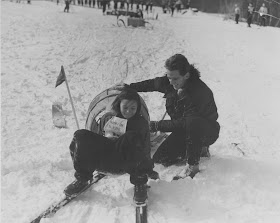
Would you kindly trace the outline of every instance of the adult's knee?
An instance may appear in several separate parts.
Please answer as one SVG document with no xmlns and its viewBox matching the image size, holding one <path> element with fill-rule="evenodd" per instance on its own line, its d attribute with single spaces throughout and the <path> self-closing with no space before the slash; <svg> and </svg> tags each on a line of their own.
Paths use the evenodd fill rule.
<svg viewBox="0 0 280 223">
<path fill-rule="evenodd" d="M 187 141 L 194 142 L 194 141 L 202 143 L 203 145 L 207 145 L 208 146 L 214 143 L 217 139 L 219 135 L 219 125 L 214 123 L 213 124 L 206 120 L 207 119 L 199 118 L 195 118 L 188 122 L 187 130 L 186 132 L 187 134 L 186 139 L 187 137 Z"/>
</svg>

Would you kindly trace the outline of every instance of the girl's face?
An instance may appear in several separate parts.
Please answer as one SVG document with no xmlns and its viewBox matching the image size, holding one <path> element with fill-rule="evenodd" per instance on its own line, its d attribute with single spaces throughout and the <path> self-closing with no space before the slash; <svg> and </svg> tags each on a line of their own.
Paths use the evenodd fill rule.
<svg viewBox="0 0 280 223">
<path fill-rule="evenodd" d="M 123 99 L 120 104 L 120 109 L 122 116 L 126 119 L 128 119 L 132 117 L 136 114 L 138 106 L 136 101 L 135 100 L 131 100 Z"/>
</svg>

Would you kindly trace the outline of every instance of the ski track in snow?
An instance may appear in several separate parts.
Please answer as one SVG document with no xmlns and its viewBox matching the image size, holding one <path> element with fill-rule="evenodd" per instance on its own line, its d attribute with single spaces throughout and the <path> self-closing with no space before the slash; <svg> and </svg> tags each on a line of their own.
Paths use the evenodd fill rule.
<svg viewBox="0 0 280 223">
<path fill-rule="evenodd" d="M 72 6 L 68 14 L 62 12 L 65 5 L 59 5 L 49 2 L 32 1 L 31 5 L 2 1 L 1 30 L 1 112 L 1 171 L 2 175 L 1 188 L 2 201 L 1 222 L 29 222 L 34 218 L 52 202 L 61 198 L 63 189 L 73 180 L 73 167 L 68 148 L 76 127 L 65 85 L 53 88 L 62 64 L 65 68 L 80 125 L 84 126 L 88 107 L 92 99 L 103 90 L 121 81 L 129 83 L 155 77 L 164 74 L 164 63 L 167 58 L 176 53 L 182 53 L 201 70 L 202 79 L 212 88 L 217 103 L 221 128 L 220 139 L 209 148 L 213 155 L 211 159 L 201 160 L 201 172 L 195 178 L 169 182 L 175 172 L 181 170 L 173 167 L 165 168 L 158 164 L 155 168 L 163 178 L 160 182 L 149 181 L 149 223 L 212 222 L 280 222 L 279 168 L 280 148 L 279 135 L 280 131 L 279 104 L 276 100 L 280 92 L 280 84 L 278 59 L 280 50 L 280 30 L 270 27 L 248 29 L 244 23 L 236 25 L 231 21 L 223 21 L 220 16 L 200 13 L 170 16 L 162 14 L 160 8 L 155 8 L 159 13 L 159 20 L 149 20 L 153 28 L 132 28 L 118 27 L 114 16 L 102 16 L 101 10 Z M 111 176 L 102 180 L 51 218 L 41 220 L 42 223 L 59 222 L 75 223 L 98 222 L 130 223 L 135 221 L 135 211 L 132 204 L 133 188 L 127 175 Z M 158 93 L 141 94 L 149 107 L 151 120 L 160 120 L 165 111 L 162 95 Z M 68 129 L 58 129 L 53 126 L 51 114 L 51 107 L 54 102 L 61 102 L 66 115 Z M 244 157 L 238 148 L 245 152 Z"/>
</svg>

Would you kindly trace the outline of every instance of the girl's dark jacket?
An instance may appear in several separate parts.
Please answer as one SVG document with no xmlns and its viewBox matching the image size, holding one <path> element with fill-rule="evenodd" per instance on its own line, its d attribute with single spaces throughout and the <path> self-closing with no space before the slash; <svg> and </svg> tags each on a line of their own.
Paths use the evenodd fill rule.
<svg viewBox="0 0 280 223">
<path fill-rule="evenodd" d="M 165 76 L 159 77 L 152 79 L 130 84 L 129 87 L 139 92 L 149 92 L 156 91 L 164 93 L 164 98 L 166 98 L 166 110 L 168 114 L 171 118 L 171 120 L 163 120 L 159 121 L 158 126 L 158 130 L 164 132 L 171 132 L 182 129 L 187 129 L 193 118 L 200 117 L 205 119 L 212 125 L 219 133 L 220 127 L 217 121 L 218 117 L 217 109 L 212 92 L 208 86 L 204 82 L 198 78 L 193 80 L 188 80 L 179 95 L 170 83 L 166 75 Z"/>
<path fill-rule="evenodd" d="M 136 115 L 129 119 L 128 120 L 126 129 L 126 133 L 130 133 L 128 134 L 127 134 L 125 142 L 122 140 L 117 140 L 116 146 L 118 150 L 122 150 L 120 149 L 124 147 L 123 143 L 127 144 L 126 141 L 133 142 L 133 145 L 137 148 L 144 152 L 145 157 L 149 160 L 151 160 L 151 156 L 150 137 L 149 124 L 147 120 L 142 116 L 140 114 L 136 114 Z M 124 117 L 120 114 L 119 114 L 115 116 L 122 118 Z"/>
</svg>

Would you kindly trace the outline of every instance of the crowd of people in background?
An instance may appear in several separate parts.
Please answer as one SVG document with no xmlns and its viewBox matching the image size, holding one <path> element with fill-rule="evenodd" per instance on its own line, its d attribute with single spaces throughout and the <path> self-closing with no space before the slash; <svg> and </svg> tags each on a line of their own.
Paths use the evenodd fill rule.
<svg viewBox="0 0 280 223">
<path fill-rule="evenodd" d="M 69 12 L 71 3 L 73 5 L 83 6 L 102 9 L 104 15 L 107 9 L 109 9 L 116 10 L 114 11 L 121 10 L 125 10 L 130 11 L 128 10 L 133 10 L 137 12 L 139 11 L 143 12 L 152 13 L 153 11 L 153 7 L 154 5 L 153 0 L 56 0 L 57 5 L 61 4 L 65 4 L 64 12 Z M 170 13 L 172 17 L 174 14 L 175 8 L 178 13 L 181 13 L 181 11 L 184 6 L 184 5 L 181 0 L 162 0 L 162 5 L 163 13 Z M 186 7 L 187 10 L 189 8 L 190 0 L 188 0 Z M 31 0 L 26 0 L 27 4 L 31 4 Z M 20 3 L 22 1 L 20 0 L 16 0 L 16 3 Z"/>
<path fill-rule="evenodd" d="M 139 11 L 140 10 L 144 12 L 144 11 L 148 13 L 153 11 L 153 6 L 154 4 L 152 0 L 57 0 L 57 4 L 61 3 L 60 2 L 60 1 L 65 3 L 65 7 L 64 12 L 69 12 L 69 5 L 71 4 L 96 8 L 102 8 L 103 13 L 104 15 L 107 9 L 118 10 L 134 10 Z M 162 5 L 163 13 L 170 13 L 172 17 L 174 14 L 175 8 L 178 13 L 181 13 L 181 9 L 182 9 L 184 5 L 183 6 L 182 0 L 163 0 Z M 190 1 L 188 1 L 187 4 L 187 8 L 188 10 L 189 6 Z M 135 10 L 134 8 L 136 5 Z"/>
<path fill-rule="evenodd" d="M 153 12 L 153 7 L 154 5 L 153 0 L 56 0 L 57 4 L 61 3 L 65 3 L 64 12 L 69 12 L 70 4 L 90 7 L 97 8 L 102 8 L 103 14 L 105 15 L 106 10 L 111 9 L 116 11 L 119 10 L 135 10 L 136 12 L 140 11 L 143 15 L 144 10 L 146 13 Z M 254 8 L 252 3 L 248 3 L 247 10 L 247 21 L 248 27 L 251 27 L 252 21 L 253 23 L 254 13 L 258 13 L 257 24 L 261 26 L 266 26 L 269 14 L 268 9 L 263 2 L 258 11 L 255 6 Z M 182 8 L 189 10 L 190 6 L 190 0 L 189 0 L 183 4 L 182 0 L 162 0 L 162 7 L 163 13 L 170 13 L 173 17 L 175 10 L 179 13 L 181 13 Z M 238 4 L 234 4 L 234 19 L 236 24 L 238 24 L 241 16 L 242 9 Z M 27 4 L 31 4 L 31 0 L 26 0 Z M 20 3 L 22 0 L 16 0 L 16 3 Z M 135 5 L 137 7 L 134 9 Z"/>
<path fill-rule="evenodd" d="M 256 11 L 252 4 L 253 3 L 249 3 L 247 9 L 247 21 L 248 27 L 252 27 L 251 26 L 253 19 L 253 15 L 254 13 L 258 13 L 259 15 L 258 20 L 258 24 L 261 26 L 266 26 L 266 22 L 268 14 L 268 9 L 265 4 L 265 3 L 262 4 L 258 11 Z M 241 11 L 239 6 L 236 3 L 235 5 L 234 11 L 235 15 L 235 20 L 236 24 L 238 24 L 240 16 Z"/>
<path fill-rule="evenodd" d="M 174 14 L 175 8 L 178 13 L 181 13 L 181 11 L 184 6 L 181 0 L 163 0 L 162 3 L 162 7 L 163 13 L 167 13 L 167 12 L 171 13 L 171 16 L 175 15 Z M 186 5 L 186 9 L 189 9 L 190 0 L 189 0 Z"/>
<path fill-rule="evenodd" d="M 136 5 L 136 10 L 139 9 L 141 9 L 143 11 L 152 11 L 153 7 L 153 1 L 151 0 L 144 1 L 142 0 L 137 1 L 133 0 L 85 0 L 57 0 L 57 3 L 58 5 L 60 1 L 63 2 L 67 5 L 69 2 L 75 5 L 86 6 L 96 8 L 102 8 L 104 13 L 107 7 L 109 9 L 113 8 L 115 10 L 121 9 L 128 10 L 133 10 L 134 5 Z M 112 6 L 111 4 L 112 2 Z"/>
<path fill-rule="evenodd" d="M 27 4 L 31 4 L 31 0 L 27 0 Z M 16 3 L 21 3 L 21 0 L 16 0 Z"/>
</svg>

